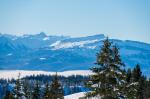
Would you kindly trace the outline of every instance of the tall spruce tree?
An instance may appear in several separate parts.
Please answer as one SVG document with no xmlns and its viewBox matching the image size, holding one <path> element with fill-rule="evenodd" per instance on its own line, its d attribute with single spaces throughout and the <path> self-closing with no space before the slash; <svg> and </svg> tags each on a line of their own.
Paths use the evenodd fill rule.
<svg viewBox="0 0 150 99">
<path fill-rule="evenodd" d="M 50 88 L 48 83 L 46 83 L 45 86 L 43 98 L 46 99 L 50 99 Z"/>
<path fill-rule="evenodd" d="M 144 93 L 145 99 L 150 99 L 150 77 L 149 80 L 148 78 L 146 82 L 145 80 L 145 92 Z"/>
<path fill-rule="evenodd" d="M 146 78 L 143 76 L 141 71 L 140 66 L 138 63 L 136 66 L 132 71 L 130 69 L 130 73 L 128 70 L 127 75 L 126 82 L 127 80 L 126 85 L 126 91 L 125 89 L 126 94 L 126 98 L 129 99 L 144 99 L 144 95 L 145 85 Z"/>
<path fill-rule="evenodd" d="M 129 83 L 131 82 L 132 74 L 132 70 L 129 68 L 127 71 L 126 78 L 126 82 Z"/>
<path fill-rule="evenodd" d="M 40 99 L 40 86 L 38 81 L 37 80 L 32 94 L 32 99 Z"/>
<path fill-rule="evenodd" d="M 123 97 L 122 90 L 125 77 L 124 69 L 124 65 L 120 57 L 119 50 L 116 46 L 112 46 L 112 44 L 109 40 L 108 37 L 105 41 L 104 39 L 103 45 L 101 49 L 97 54 L 97 58 L 96 63 L 98 65 L 92 68 L 91 69 L 94 74 L 90 76 L 91 80 L 87 83 L 88 87 L 93 91 L 86 94 L 86 97 L 101 97 L 103 99 L 118 99 L 122 95 Z"/>
<path fill-rule="evenodd" d="M 143 76 L 139 79 L 139 85 L 138 89 L 137 94 L 138 99 L 145 99 L 145 95 L 144 94 L 146 90 L 146 78 L 147 77 Z"/>
<path fill-rule="evenodd" d="M 133 70 L 133 81 L 138 82 L 142 75 L 141 69 L 139 64 L 137 64 Z"/>
<path fill-rule="evenodd" d="M 145 82 L 145 78 L 142 74 L 142 72 L 139 64 L 137 64 L 135 68 L 133 70 L 133 82 L 136 82 L 136 88 L 137 92 L 136 93 L 136 98 L 139 99 L 144 99 L 144 88 Z"/>
<path fill-rule="evenodd" d="M 126 98 L 129 99 L 136 99 L 136 95 L 137 91 L 136 89 L 137 85 L 136 87 L 137 83 L 133 81 L 133 73 L 131 69 L 130 68 L 127 70 L 126 77 L 126 82 L 124 91 L 126 95 Z"/>
<path fill-rule="evenodd" d="M 11 91 L 7 90 L 3 99 L 15 99 Z"/>
<path fill-rule="evenodd" d="M 22 99 L 23 95 L 22 88 L 22 83 L 20 78 L 20 74 L 19 72 L 18 78 L 15 83 L 14 91 L 14 95 L 15 99 Z"/>
<path fill-rule="evenodd" d="M 62 86 L 61 85 L 59 82 L 57 74 L 57 72 L 54 78 L 50 87 L 50 98 L 48 99 L 64 99 L 64 95 Z"/>
<path fill-rule="evenodd" d="M 26 99 L 30 99 L 30 93 L 29 88 L 29 84 L 27 80 L 24 80 L 23 83 L 23 90 L 24 96 Z"/>
</svg>

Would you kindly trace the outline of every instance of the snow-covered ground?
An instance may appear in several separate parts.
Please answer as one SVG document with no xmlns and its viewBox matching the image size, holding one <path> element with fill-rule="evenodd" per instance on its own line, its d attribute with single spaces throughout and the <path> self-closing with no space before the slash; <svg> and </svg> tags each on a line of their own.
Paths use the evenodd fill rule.
<svg viewBox="0 0 150 99">
<path fill-rule="evenodd" d="M 77 93 L 65 96 L 64 99 L 79 99 L 79 98 L 84 96 L 85 94 L 85 92 L 79 92 L 81 93 Z"/>
<path fill-rule="evenodd" d="M 20 76 L 21 78 L 26 76 L 35 75 L 43 74 L 46 75 L 54 75 L 57 73 L 55 72 L 40 71 L 34 71 L 20 70 L 0 70 L 0 78 L 8 79 L 12 79 L 12 78 L 16 79 L 18 76 L 20 72 Z M 61 75 L 67 77 L 67 76 L 76 75 L 80 75 L 87 76 L 92 74 L 92 72 L 88 70 L 73 70 L 71 71 L 57 72 L 58 75 Z"/>
<path fill-rule="evenodd" d="M 78 99 L 82 97 L 84 97 L 86 92 L 81 92 L 77 93 L 65 96 L 64 99 Z M 90 99 L 102 99 L 99 97 L 93 97 L 91 98 L 87 98 Z"/>
</svg>

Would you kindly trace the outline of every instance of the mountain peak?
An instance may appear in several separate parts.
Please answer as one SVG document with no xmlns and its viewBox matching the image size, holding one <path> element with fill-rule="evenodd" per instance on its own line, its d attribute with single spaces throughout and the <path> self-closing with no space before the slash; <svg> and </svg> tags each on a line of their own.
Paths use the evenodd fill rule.
<svg viewBox="0 0 150 99">
<path fill-rule="evenodd" d="M 46 37 L 47 36 L 46 33 L 42 32 L 38 33 L 40 34 L 36 34 L 41 37 Z"/>
</svg>

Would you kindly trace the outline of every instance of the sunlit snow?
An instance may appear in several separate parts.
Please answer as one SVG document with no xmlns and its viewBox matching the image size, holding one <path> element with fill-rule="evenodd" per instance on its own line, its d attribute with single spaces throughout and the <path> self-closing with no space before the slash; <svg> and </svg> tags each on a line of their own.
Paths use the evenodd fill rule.
<svg viewBox="0 0 150 99">
<path fill-rule="evenodd" d="M 42 57 L 38 59 L 42 60 L 45 60 L 47 58 Z"/>
<path fill-rule="evenodd" d="M 50 39 L 48 38 L 50 37 L 46 37 L 42 39 L 45 41 Z"/>
<path fill-rule="evenodd" d="M 80 93 L 75 93 L 70 95 L 64 96 L 64 99 L 78 99 L 84 97 L 86 92 L 78 92 Z M 99 97 L 90 97 L 92 98 L 87 98 L 90 99 L 102 99 Z"/>
<path fill-rule="evenodd" d="M 7 56 L 12 56 L 13 54 L 12 53 L 8 53 Z"/>
<path fill-rule="evenodd" d="M 77 93 L 65 96 L 64 99 L 79 99 L 79 98 L 84 96 L 85 94 L 85 92 L 79 92 L 81 93 Z"/>
<path fill-rule="evenodd" d="M 72 48 L 76 46 L 80 47 L 84 47 L 85 43 L 86 44 L 94 43 L 100 40 L 95 39 L 97 40 L 89 40 L 76 42 L 65 42 L 57 41 L 49 46 L 54 47 L 55 50 L 65 48 Z"/>
</svg>

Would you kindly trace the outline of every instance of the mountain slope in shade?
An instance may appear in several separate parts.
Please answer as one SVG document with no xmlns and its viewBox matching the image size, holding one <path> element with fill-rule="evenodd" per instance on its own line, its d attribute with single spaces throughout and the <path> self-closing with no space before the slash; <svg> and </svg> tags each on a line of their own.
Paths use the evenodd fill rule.
<svg viewBox="0 0 150 99">
<path fill-rule="evenodd" d="M 77 37 L 75 38 L 63 36 L 49 36 L 44 33 L 39 33 L 41 34 L 33 35 L 26 35 L 18 37 L 19 36 L 15 36 L 0 34 L 0 68 L 3 69 L 8 70 L 12 69 L 17 70 L 15 69 L 26 70 L 38 70 L 55 71 L 76 70 L 86 70 L 90 68 L 90 67 L 95 65 L 94 64 L 96 59 L 96 54 L 99 50 L 101 47 L 103 43 L 103 41 L 106 37 L 102 34 L 84 37 Z M 145 43 L 136 41 L 132 41 L 128 40 L 124 41 L 115 39 L 109 39 L 120 48 L 120 51 L 122 59 L 128 68 L 129 67 L 133 67 L 138 63 L 140 64 L 144 73 L 144 74 L 149 75 L 150 68 L 149 63 L 150 65 L 150 44 Z"/>
</svg>

